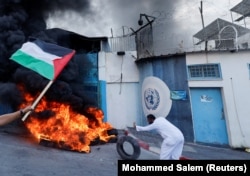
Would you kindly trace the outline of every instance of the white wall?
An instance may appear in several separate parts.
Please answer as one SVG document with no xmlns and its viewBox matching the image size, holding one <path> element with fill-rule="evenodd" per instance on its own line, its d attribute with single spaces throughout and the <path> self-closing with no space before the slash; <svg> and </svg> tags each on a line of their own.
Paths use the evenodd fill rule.
<svg viewBox="0 0 250 176">
<path fill-rule="evenodd" d="M 126 51 L 124 56 L 120 56 L 115 52 L 111 53 L 99 52 L 99 80 L 106 81 L 106 96 L 107 116 L 107 120 L 114 128 L 119 129 L 123 129 L 128 126 L 132 126 L 134 121 L 136 121 L 136 117 L 140 116 L 140 110 L 138 106 L 141 100 L 138 95 L 140 91 L 139 88 L 139 71 L 135 62 L 136 51 Z"/>
<path fill-rule="evenodd" d="M 229 141 L 230 146 L 237 148 L 250 148 L 250 127 L 249 129 L 250 121 L 250 81 L 248 64 L 250 64 L 250 51 L 239 51 L 233 53 L 229 51 L 224 52 L 202 53 L 188 53 L 186 59 L 187 65 L 197 64 L 216 63 L 220 63 L 221 67 L 222 75 L 222 80 L 214 81 L 193 81 L 189 80 L 189 87 L 221 87 L 222 89 L 223 102 L 225 111 Z"/>
</svg>

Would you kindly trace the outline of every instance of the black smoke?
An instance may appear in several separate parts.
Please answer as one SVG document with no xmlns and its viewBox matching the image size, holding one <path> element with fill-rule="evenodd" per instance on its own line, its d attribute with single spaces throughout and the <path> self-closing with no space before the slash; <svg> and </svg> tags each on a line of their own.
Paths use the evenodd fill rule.
<svg viewBox="0 0 250 176">
<path fill-rule="evenodd" d="M 46 20 L 50 14 L 56 13 L 58 11 L 66 12 L 69 11 L 74 11 L 84 13 L 90 13 L 90 5 L 88 0 L 0 0 L 0 89 L 1 104 L 3 104 L 1 114 L 16 110 L 23 100 L 20 90 L 17 85 L 22 85 L 31 95 L 36 96 L 41 92 L 48 83 L 48 80 L 42 77 L 36 73 L 17 64 L 9 59 L 12 54 L 25 42 L 31 37 L 35 37 L 43 40 L 76 50 L 76 54 L 47 92 L 46 92 L 45 97 L 49 100 L 61 102 L 66 102 L 70 104 L 74 110 L 84 114 L 85 107 L 90 106 L 97 106 L 97 102 L 91 93 L 83 89 L 81 85 L 82 83 L 79 66 L 88 52 L 98 51 L 98 45 L 96 41 L 92 41 L 86 37 L 78 35 L 74 33 L 60 29 L 46 29 Z M 4 111 L 4 106 L 8 107 Z"/>
</svg>

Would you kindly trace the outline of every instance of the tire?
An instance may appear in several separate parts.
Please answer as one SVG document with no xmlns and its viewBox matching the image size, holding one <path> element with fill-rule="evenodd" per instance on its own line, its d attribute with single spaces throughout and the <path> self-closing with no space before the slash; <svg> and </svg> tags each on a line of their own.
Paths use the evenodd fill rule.
<svg viewBox="0 0 250 176">
<path fill-rule="evenodd" d="M 134 160 L 138 159 L 139 155 L 140 157 L 141 150 L 139 144 L 135 139 L 130 136 L 127 136 L 123 135 L 118 138 L 116 148 L 118 153 L 122 159 L 127 160 Z M 131 144 L 133 148 L 133 153 L 131 154 L 127 153 L 124 149 L 124 143 L 127 142 Z"/>
</svg>

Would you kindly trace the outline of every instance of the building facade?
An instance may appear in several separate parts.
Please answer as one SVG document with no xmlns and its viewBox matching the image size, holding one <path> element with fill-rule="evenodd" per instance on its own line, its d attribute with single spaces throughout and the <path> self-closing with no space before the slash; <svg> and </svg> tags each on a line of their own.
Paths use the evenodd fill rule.
<svg viewBox="0 0 250 176">
<path fill-rule="evenodd" d="M 195 141 L 208 143 L 229 144 L 230 146 L 236 148 L 250 148 L 250 131 L 247 124 L 249 124 L 250 120 L 248 117 L 249 111 L 248 105 L 250 102 L 250 96 L 249 92 L 250 86 L 249 81 L 250 77 L 249 66 L 250 61 L 249 54 L 249 50 L 243 50 L 236 52 L 225 51 L 209 52 L 187 53 L 186 57 L 188 77 L 188 84 L 191 96 L 192 112 L 192 116 L 194 127 Z"/>
</svg>

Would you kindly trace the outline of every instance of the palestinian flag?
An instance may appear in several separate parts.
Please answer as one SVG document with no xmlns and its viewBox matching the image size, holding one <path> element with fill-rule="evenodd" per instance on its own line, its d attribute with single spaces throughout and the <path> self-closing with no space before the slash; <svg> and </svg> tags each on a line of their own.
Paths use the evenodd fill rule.
<svg viewBox="0 0 250 176">
<path fill-rule="evenodd" d="M 42 76 L 50 80 L 55 80 L 70 60 L 74 55 L 75 54 L 75 50 L 70 49 L 50 43 L 48 43 L 38 39 L 34 39 L 36 40 L 29 41 L 23 44 L 22 47 L 13 54 L 10 59 L 27 68 L 32 70 L 36 72 Z"/>
</svg>

